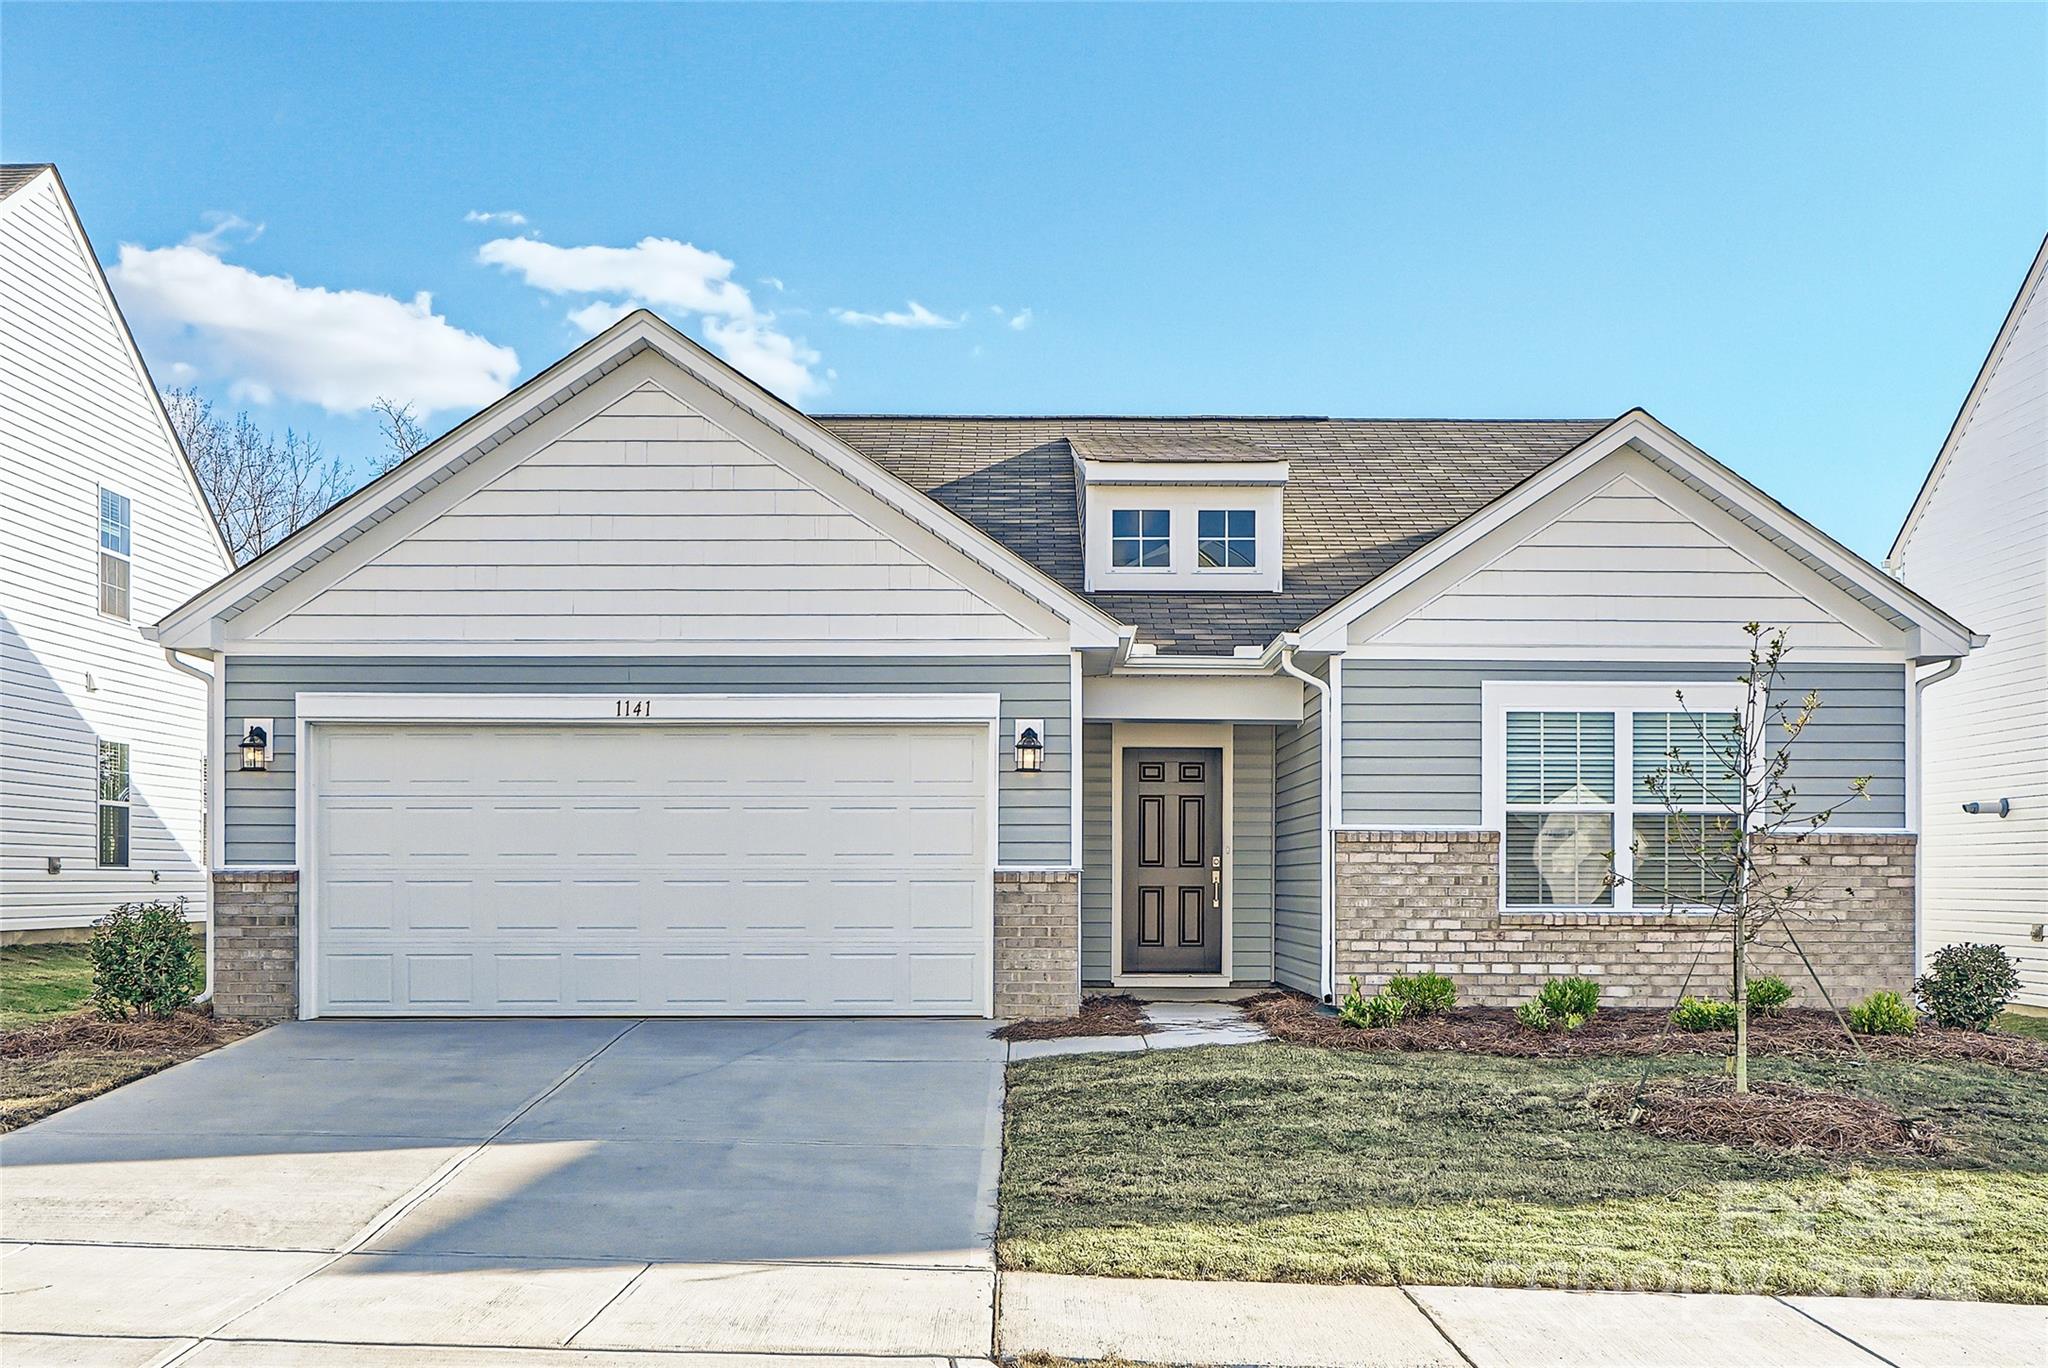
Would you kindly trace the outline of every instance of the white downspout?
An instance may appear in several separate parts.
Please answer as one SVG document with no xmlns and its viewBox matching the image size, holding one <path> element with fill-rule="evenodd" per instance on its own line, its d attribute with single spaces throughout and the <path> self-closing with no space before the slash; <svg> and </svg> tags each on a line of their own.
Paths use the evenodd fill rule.
<svg viewBox="0 0 2048 1368">
<path fill-rule="evenodd" d="M 1907 780 L 1908 805 L 1907 820 L 1915 835 L 1915 871 L 1913 893 L 1913 972 L 1918 976 L 1924 969 L 1923 946 L 1924 924 L 1923 902 L 1924 884 L 1923 870 L 1924 816 L 1922 725 L 1924 714 L 1924 691 L 1928 686 L 1953 676 L 1963 665 L 1963 657 L 1952 658 L 1927 676 L 1914 675 L 1911 725 L 1908 739 L 1909 761 Z"/>
<path fill-rule="evenodd" d="M 205 946 L 204 957 L 204 980 L 202 990 L 195 1000 L 199 1004 L 210 1003 L 214 989 L 214 917 L 210 882 L 212 877 L 210 856 L 212 824 L 221 817 L 211 809 L 212 778 L 210 774 L 202 792 L 202 810 L 204 814 L 200 859 L 203 875 L 210 883 L 203 901 Z M 212 755 L 212 692 L 217 681 L 214 673 L 199 669 L 181 658 L 174 648 L 166 646 L 162 648 L 166 660 L 174 669 L 202 681 L 207 687 L 207 731 L 209 735 L 205 750 L 209 763 Z"/>
<path fill-rule="evenodd" d="M 1320 982 L 1322 999 L 1327 1002 L 1334 998 L 1333 879 L 1335 808 L 1332 801 L 1337 768 L 1333 759 L 1341 725 L 1331 715 L 1332 690 L 1328 683 L 1299 668 L 1294 661 L 1294 645 L 1284 643 L 1279 659 L 1280 671 L 1311 686 L 1319 694 L 1321 791 L 1319 821 L 1320 833 L 1319 865 L 1320 885 Z"/>
</svg>

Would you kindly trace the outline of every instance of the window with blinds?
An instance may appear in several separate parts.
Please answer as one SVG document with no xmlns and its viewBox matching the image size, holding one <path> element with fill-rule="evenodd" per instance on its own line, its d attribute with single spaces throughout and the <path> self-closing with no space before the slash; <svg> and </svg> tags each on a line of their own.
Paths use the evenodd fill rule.
<svg viewBox="0 0 2048 1368">
<path fill-rule="evenodd" d="M 1504 853 L 1503 900 L 1506 907 L 1621 911 L 1709 906 L 1722 902 L 1735 875 L 1743 739 L 1735 712 L 1614 708 L 1507 708 L 1500 717 L 1499 751 L 1487 760 L 1497 767 Z M 1603 686 L 1588 685 L 1584 693 L 1597 699 Z"/>
<path fill-rule="evenodd" d="M 99 612 L 125 621 L 130 617 L 132 556 L 131 541 L 131 506 L 129 498 L 102 487 L 99 492 Z"/>
</svg>

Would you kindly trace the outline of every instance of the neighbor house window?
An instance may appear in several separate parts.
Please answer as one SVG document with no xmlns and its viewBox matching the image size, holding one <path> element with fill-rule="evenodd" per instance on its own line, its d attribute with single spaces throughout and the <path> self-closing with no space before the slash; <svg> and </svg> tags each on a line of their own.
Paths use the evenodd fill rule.
<svg viewBox="0 0 2048 1368">
<path fill-rule="evenodd" d="M 1198 563 L 1203 568 L 1255 569 L 1257 563 L 1256 511 L 1252 510 L 1202 510 L 1198 516 Z"/>
<path fill-rule="evenodd" d="M 1118 568 L 1168 568 L 1170 564 L 1170 512 L 1162 510 L 1118 509 L 1112 512 L 1111 565 Z"/>
<path fill-rule="evenodd" d="M 98 864 L 102 867 L 127 867 L 129 863 L 131 782 L 130 777 L 130 749 L 127 743 L 101 740 L 98 749 Z"/>
<path fill-rule="evenodd" d="M 103 488 L 99 492 L 99 612 L 125 621 L 130 616 L 131 580 L 131 504 L 127 497 Z"/>
<path fill-rule="evenodd" d="M 1739 754 L 1742 741 L 1736 712 L 1717 706 L 1691 712 L 1675 703 L 1671 686 L 1489 685 L 1488 794 L 1503 842 L 1502 898 L 1505 909 L 1643 910 L 1715 906 L 1723 902 L 1735 873 L 1733 843 L 1740 795 Z M 1728 700 L 1726 688 L 1690 686 L 1686 698 L 1712 693 L 1714 703 Z"/>
</svg>

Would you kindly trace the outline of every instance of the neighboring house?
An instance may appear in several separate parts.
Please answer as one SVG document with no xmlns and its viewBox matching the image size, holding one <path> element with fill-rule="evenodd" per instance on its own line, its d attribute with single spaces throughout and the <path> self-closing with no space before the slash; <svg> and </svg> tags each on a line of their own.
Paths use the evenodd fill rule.
<svg viewBox="0 0 2048 1368">
<path fill-rule="evenodd" d="M 0 166 L 0 685 L 0 937 L 83 927 L 123 901 L 184 896 L 196 915 L 210 896 L 204 853 L 207 685 L 171 663 L 142 630 L 233 567 L 55 166 Z"/>
<path fill-rule="evenodd" d="M 1821 689 L 1829 708 L 1796 744 L 1804 801 L 1822 804 L 1867 772 L 1872 792 L 1816 848 L 1841 877 L 1812 908 L 1807 945 L 1841 996 L 1906 985 L 1913 969 L 1913 669 L 1967 653 L 1969 631 L 1637 410 L 1609 422 L 1392 422 L 1267 419 L 805 417 L 645 311 L 631 315 L 162 621 L 160 641 L 215 663 L 217 999 L 225 1012 L 327 1014 L 611 1013 L 1032 1014 L 1072 1010 L 1083 985 L 1283 984 L 1316 995 L 1424 966 L 1456 974 L 1468 1002 L 1514 1002 L 1552 973 L 1597 973 L 1613 997 L 1672 997 L 1700 945 L 1703 919 L 1602 889 L 1588 866 L 1618 833 L 1650 829 L 1634 766 L 1663 748 L 1679 683 L 1694 707 L 1725 707 L 1752 618 L 1793 629 L 1793 690 Z"/>
<path fill-rule="evenodd" d="M 1958 612 L 1990 639 L 1958 676 L 1925 689 L 1923 718 L 1925 811 L 1921 854 L 1923 954 L 1955 942 L 1992 942 L 2005 946 L 2021 968 L 2023 1003 L 2048 1008 L 2048 701 L 2048 301 L 2041 296 L 2048 241 L 2044 242 L 1893 545 L 1887 564 L 1908 584 Z"/>
</svg>

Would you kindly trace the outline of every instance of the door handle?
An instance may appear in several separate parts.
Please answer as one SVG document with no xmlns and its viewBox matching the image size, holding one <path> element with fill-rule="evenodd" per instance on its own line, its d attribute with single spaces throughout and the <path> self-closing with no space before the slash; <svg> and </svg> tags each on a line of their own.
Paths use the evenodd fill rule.
<svg viewBox="0 0 2048 1368">
<path fill-rule="evenodd" d="M 1220 891 L 1221 879 L 1220 856 L 1214 856 L 1211 861 L 1212 908 L 1221 908 L 1221 895 Z"/>
</svg>

